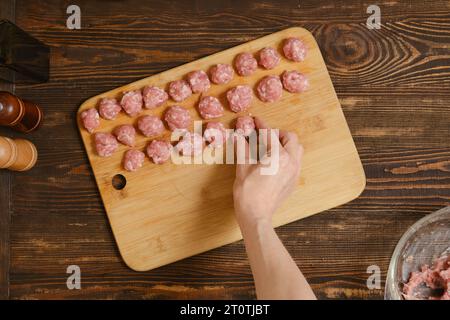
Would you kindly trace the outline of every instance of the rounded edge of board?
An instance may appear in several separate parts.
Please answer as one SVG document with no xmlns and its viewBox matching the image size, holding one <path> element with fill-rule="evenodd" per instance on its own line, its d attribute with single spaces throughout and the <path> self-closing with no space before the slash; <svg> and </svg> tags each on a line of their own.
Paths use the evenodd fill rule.
<svg viewBox="0 0 450 320">
<path fill-rule="evenodd" d="M 361 175 L 360 180 L 361 184 L 360 187 L 355 194 L 355 196 L 351 201 L 359 197 L 364 191 L 366 187 L 367 181 L 365 172 L 358 152 L 355 146 L 356 153 L 358 157 L 360 165 L 360 173 Z"/>
</svg>

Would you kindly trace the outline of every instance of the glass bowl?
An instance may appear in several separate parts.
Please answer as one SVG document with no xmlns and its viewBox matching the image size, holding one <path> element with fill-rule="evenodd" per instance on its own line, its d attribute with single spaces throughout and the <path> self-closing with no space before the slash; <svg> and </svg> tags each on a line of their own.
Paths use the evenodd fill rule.
<svg viewBox="0 0 450 320">
<path fill-rule="evenodd" d="M 422 265 L 426 264 L 431 266 L 433 262 L 443 254 L 450 254 L 450 206 L 449 206 L 428 215 L 418 221 L 407 230 L 398 243 L 391 259 L 387 276 L 385 290 L 385 299 L 390 300 L 403 300 L 402 292 L 403 284 L 407 282 L 412 271 L 418 271 Z M 426 296 L 426 291 L 422 293 Z"/>
</svg>

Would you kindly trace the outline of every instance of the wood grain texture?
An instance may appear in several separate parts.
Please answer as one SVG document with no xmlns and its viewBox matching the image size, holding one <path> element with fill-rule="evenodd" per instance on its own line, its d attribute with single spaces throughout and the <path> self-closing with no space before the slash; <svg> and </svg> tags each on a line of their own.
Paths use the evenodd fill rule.
<svg viewBox="0 0 450 320">
<path fill-rule="evenodd" d="M 0 170 L 0 300 L 9 298 L 9 275 L 10 253 L 9 233 L 10 219 L 11 184 L 12 174 L 7 170 Z M 6 0 L 0 2 L 0 19 L 7 19 L 13 23 L 15 20 L 15 0 Z M 14 92 L 14 84 L 4 82 L 0 79 L 0 91 L 5 91 Z M 2 128 L 0 131 L 0 135 L 8 135 L 8 131 Z"/>
<path fill-rule="evenodd" d="M 227 164 L 207 164 L 201 162 L 215 159 L 206 148 L 198 164 L 179 165 L 172 163 L 157 165 L 145 160 L 143 167 L 134 173 L 128 172 L 122 168 L 122 158 L 128 147 L 123 145 L 109 158 L 98 156 L 93 143 L 93 135 L 84 129 L 80 115 L 85 110 L 97 107 L 101 98 L 120 98 L 123 92 L 142 89 L 146 84 L 166 88 L 170 81 L 182 79 L 191 71 L 206 70 L 219 63 L 233 64 L 233 60 L 241 52 L 252 52 L 255 56 L 260 49 L 267 47 L 281 49 L 283 41 L 290 37 L 300 38 L 309 49 L 305 60 L 300 63 L 295 63 L 282 58 L 278 66 L 270 70 L 259 69 L 253 74 L 246 77 L 235 76 L 227 85 L 214 85 L 204 94 L 194 94 L 181 103 L 169 102 L 154 110 L 145 110 L 140 114 L 151 114 L 163 118 L 166 108 L 171 105 L 181 105 L 189 111 L 194 121 L 205 124 L 198 114 L 197 105 L 201 96 L 216 96 L 226 108 L 223 116 L 219 120 L 231 129 L 237 115 L 228 109 L 225 95 L 228 90 L 238 85 L 248 85 L 256 90 L 258 82 L 266 75 L 280 75 L 286 70 L 301 70 L 308 78 L 310 88 L 302 94 L 292 94 L 285 91 L 277 103 L 264 103 L 255 97 L 250 108 L 239 115 L 250 114 L 265 119 L 271 127 L 296 132 L 302 142 L 305 152 L 302 165 L 302 176 L 292 194 L 283 206 L 274 214 L 273 225 L 279 226 L 346 203 L 360 195 L 366 185 L 364 171 L 318 46 L 311 34 L 303 28 L 289 28 L 178 67 L 112 90 L 89 99 L 80 106 L 77 116 L 81 135 L 116 240 L 122 257 L 129 267 L 137 271 L 146 271 L 242 239 L 241 233 L 234 217 L 232 189 L 235 167 Z M 130 117 L 122 113 L 113 121 L 101 120 L 96 132 L 112 132 L 116 126 L 136 123 L 136 117 Z M 118 173 L 126 178 L 126 187 L 117 191 L 111 182 Z M 139 134 L 134 148 L 143 151 L 151 140 Z M 166 130 L 164 140 L 170 141 L 170 131 Z M 195 130 L 192 124 L 189 130 Z"/>
<path fill-rule="evenodd" d="M 279 228 L 277 232 L 320 298 L 381 299 L 384 290 L 367 290 L 367 266 L 377 264 L 382 269 L 383 285 L 390 257 L 395 245 L 407 228 L 424 215 L 450 204 L 450 91 L 449 58 L 450 18 L 448 1 L 379 1 L 382 12 L 382 30 L 365 29 L 367 1 L 226 1 L 216 4 L 206 1 L 139 1 L 135 0 L 102 2 L 76 1 L 82 10 L 82 30 L 74 31 L 65 29 L 67 1 L 33 1 L 17 0 L 17 24 L 52 47 L 52 67 L 50 83 L 16 88 L 19 94 L 40 104 L 46 113 L 43 127 L 29 138 L 39 148 L 40 158 L 33 171 L 14 176 L 12 186 L 12 203 L 10 292 L 13 299 L 94 298 L 178 299 L 183 298 L 255 298 L 253 282 L 242 242 L 234 243 L 146 273 L 137 273 L 128 269 L 120 258 L 76 128 L 75 111 L 86 98 L 207 55 L 291 26 L 302 26 L 312 32 L 320 47 L 362 160 L 367 178 L 367 186 L 362 196 L 348 204 Z M 66 269 L 68 264 L 78 264 L 82 271 L 82 291 L 66 290 Z"/>
</svg>

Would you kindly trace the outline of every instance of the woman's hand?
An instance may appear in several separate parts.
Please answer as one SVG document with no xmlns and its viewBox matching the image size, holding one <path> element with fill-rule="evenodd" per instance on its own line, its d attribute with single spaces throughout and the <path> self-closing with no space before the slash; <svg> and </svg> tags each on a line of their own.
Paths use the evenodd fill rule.
<svg viewBox="0 0 450 320">
<path fill-rule="evenodd" d="M 261 168 L 265 164 L 237 164 L 236 169 L 236 177 L 233 189 L 235 211 L 238 222 L 241 227 L 251 226 L 260 222 L 271 224 L 272 215 L 293 190 L 298 182 L 300 173 L 303 148 L 298 141 L 297 135 L 292 132 L 279 131 L 279 139 L 271 143 L 277 143 L 276 147 L 268 143 L 266 156 L 276 160 L 273 153 L 278 149 L 279 155 L 279 161 L 278 170 L 271 175 L 261 175 Z M 270 130 L 261 119 L 255 117 L 255 124 L 257 129 L 265 129 Z M 245 141 L 247 160 L 249 146 Z M 270 143 L 270 132 L 267 136 Z"/>
<path fill-rule="evenodd" d="M 242 233 L 254 279 L 258 299 L 315 299 L 314 293 L 298 267 L 276 234 L 272 226 L 272 215 L 293 190 L 298 182 L 303 152 L 303 148 L 298 142 L 296 134 L 289 132 L 281 132 L 273 140 L 274 130 L 266 136 L 268 141 L 275 140 L 267 144 L 267 153 L 260 158 L 270 157 L 272 161 L 278 161 L 278 170 L 271 170 L 269 175 L 262 174 L 262 170 L 265 165 L 266 161 L 255 164 L 237 164 L 236 175 L 233 192 L 236 216 Z M 256 129 L 270 129 L 259 119 L 255 118 Z M 245 146 L 247 161 L 249 156 L 249 146 L 246 142 Z"/>
</svg>

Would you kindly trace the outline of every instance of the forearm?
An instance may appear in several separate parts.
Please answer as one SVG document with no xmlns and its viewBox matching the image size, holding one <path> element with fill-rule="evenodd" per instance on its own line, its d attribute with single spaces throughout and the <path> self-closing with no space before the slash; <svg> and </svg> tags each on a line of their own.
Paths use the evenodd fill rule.
<svg viewBox="0 0 450 320">
<path fill-rule="evenodd" d="M 315 296 L 305 278 L 276 234 L 270 223 L 265 221 L 260 221 L 251 223 L 240 223 L 248 256 L 255 282 L 256 290 L 258 299 L 315 299 Z"/>
</svg>

